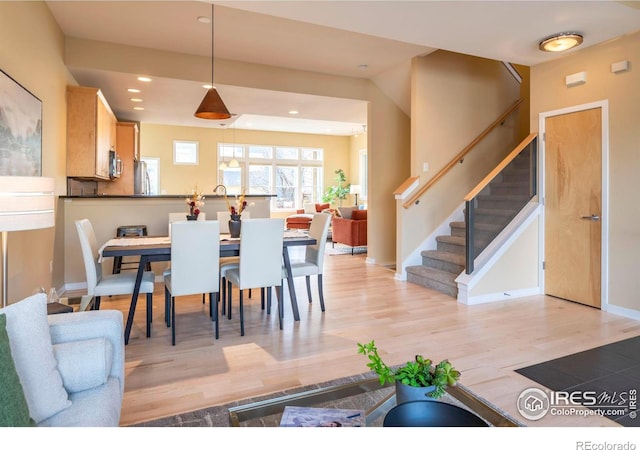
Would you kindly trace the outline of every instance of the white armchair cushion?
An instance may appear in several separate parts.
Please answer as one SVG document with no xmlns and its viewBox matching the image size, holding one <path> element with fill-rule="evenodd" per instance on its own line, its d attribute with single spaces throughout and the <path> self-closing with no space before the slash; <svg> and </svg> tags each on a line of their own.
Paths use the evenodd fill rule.
<svg viewBox="0 0 640 450">
<path fill-rule="evenodd" d="M 316 209 L 315 204 L 311 202 L 306 202 L 304 203 L 303 204 L 303 209 L 305 214 L 314 214 L 317 212 Z"/>
<path fill-rule="evenodd" d="M 10 340 L 11 350 L 18 375 L 22 383 L 30 414 L 36 424 L 58 413 L 71 405 L 67 392 L 64 388 L 61 376 L 57 368 L 57 362 L 55 358 L 47 319 L 46 300 L 46 294 L 37 294 L 8 306 L 0 311 L 7 315 L 7 331 Z"/>
<path fill-rule="evenodd" d="M 73 341 L 53 345 L 54 354 L 58 363 L 58 369 L 62 377 L 64 387 L 70 393 L 78 392 L 100 386 L 106 383 L 113 363 L 113 350 L 111 342 L 104 338 L 97 338 L 78 341 Z"/>
</svg>

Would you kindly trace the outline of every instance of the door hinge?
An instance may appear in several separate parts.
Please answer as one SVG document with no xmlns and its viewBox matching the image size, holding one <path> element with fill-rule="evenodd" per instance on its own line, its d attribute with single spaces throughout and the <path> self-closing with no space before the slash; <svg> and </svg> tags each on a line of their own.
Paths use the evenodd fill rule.
<svg viewBox="0 0 640 450">
<path fill-rule="evenodd" d="M 542 263 L 542 270 L 545 270 L 546 268 L 546 263 L 544 260 Z"/>
</svg>

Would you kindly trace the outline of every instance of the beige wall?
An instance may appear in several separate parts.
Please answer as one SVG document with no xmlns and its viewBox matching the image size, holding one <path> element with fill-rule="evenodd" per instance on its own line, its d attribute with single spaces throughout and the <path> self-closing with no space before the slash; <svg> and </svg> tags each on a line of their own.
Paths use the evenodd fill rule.
<svg viewBox="0 0 640 450">
<path fill-rule="evenodd" d="M 438 51 L 423 57 L 414 58 L 412 73 L 411 176 L 419 176 L 421 185 L 429 180 L 520 97 L 520 87 L 501 62 L 443 51 Z M 464 196 L 480 181 L 514 148 L 520 137 L 517 114 L 507 120 L 503 126 L 495 130 L 465 157 L 463 164 L 456 164 L 450 172 L 422 196 L 418 205 L 398 209 L 398 220 L 401 231 L 398 236 L 397 259 L 399 263 L 396 269 L 399 277 L 404 276 L 404 265 L 420 264 L 419 260 L 407 261 L 423 243 L 463 202 Z M 428 172 L 423 171 L 423 163 L 428 163 Z"/>
<path fill-rule="evenodd" d="M 216 159 L 218 143 L 255 144 L 324 148 L 325 165 L 324 180 L 325 189 L 334 182 L 334 169 L 343 168 L 349 180 L 351 171 L 349 137 L 345 136 L 332 136 L 305 134 L 222 129 L 150 124 L 143 124 L 141 126 L 140 140 L 141 156 L 160 158 L 160 189 L 171 195 L 178 195 L 188 192 L 195 184 L 205 195 L 210 194 L 218 183 L 218 173 Z M 199 141 L 199 165 L 173 165 L 173 140 Z"/>
<path fill-rule="evenodd" d="M 571 107 L 596 101 L 608 100 L 609 108 L 609 235 L 607 241 L 609 255 L 609 277 L 607 281 L 609 292 L 609 305 L 640 312 L 640 278 L 638 274 L 638 256 L 640 252 L 640 211 L 637 196 L 640 191 L 640 94 L 640 32 L 607 43 L 584 49 L 559 60 L 531 67 L 531 131 L 538 131 L 538 114 L 567 107 Z M 565 86 L 565 76 L 583 71 L 587 74 L 587 84 L 571 87 Z M 630 70 L 615 74 L 610 71 L 611 64 L 623 60 L 630 61 Z"/>
<path fill-rule="evenodd" d="M 44 2 L 0 2 L 0 68 L 42 101 L 43 134 L 42 139 L 42 176 L 55 178 L 55 189 L 58 194 L 66 193 L 65 173 L 66 169 L 66 113 L 65 88 L 68 83 L 73 83 L 64 64 L 64 38 Z M 63 279 L 63 250 L 60 227 L 53 229 L 9 233 L 9 303 L 14 302 L 28 296 L 38 287 L 50 288 L 52 281 L 49 265 L 53 261 L 54 286 Z"/>
</svg>

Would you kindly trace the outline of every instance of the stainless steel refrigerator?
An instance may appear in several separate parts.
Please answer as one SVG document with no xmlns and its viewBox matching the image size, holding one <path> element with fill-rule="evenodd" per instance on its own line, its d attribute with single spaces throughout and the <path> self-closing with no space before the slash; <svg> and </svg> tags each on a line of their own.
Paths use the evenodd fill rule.
<svg viewBox="0 0 640 450">
<path fill-rule="evenodd" d="M 134 161 L 134 195 L 150 195 L 150 179 L 147 168 L 147 163 L 143 161 Z"/>
</svg>

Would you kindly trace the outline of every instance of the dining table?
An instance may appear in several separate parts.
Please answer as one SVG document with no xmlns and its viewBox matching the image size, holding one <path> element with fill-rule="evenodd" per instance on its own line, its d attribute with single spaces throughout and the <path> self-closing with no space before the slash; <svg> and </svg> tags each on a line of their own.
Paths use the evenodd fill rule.
<svg viewBox="0 0 640 450">
<path fill-rule="evenodd" d="M 166 261 L 171 261 L 171 244 L 169 236 L 159 236 L 155 237 L 146 236 L 140 237 L 112 238 L 100 250 L 99 258 L 135 256 L 140 258 L 126 323 L 124 335 L 125 346 L 128 342 L 133 322 L 143 274 L 148 263 Z M 297 231 L 286 231 L 283 240 L 283 264 L 287 274 L 287 280 L 294 320 L 299 322 L 300 318 L 291 269 L 291 263 L 288 247 L 313 245 L 317 243 L 316 239 L 310 237 L 305 233 Z M 240 238 L 232 238 L 227 234 L 220 234 L 220 257 L 240 256 Z M 151 336 L 152 308 L 151 302 L 147 299 L 146 312 L 146 334 L 147 338 Z"/>
</svg>

